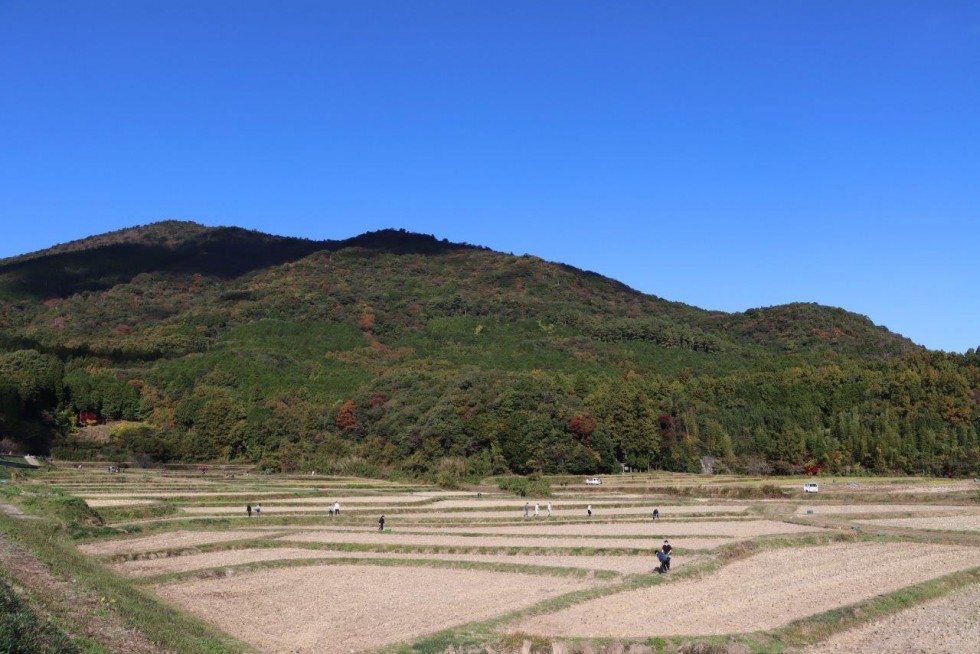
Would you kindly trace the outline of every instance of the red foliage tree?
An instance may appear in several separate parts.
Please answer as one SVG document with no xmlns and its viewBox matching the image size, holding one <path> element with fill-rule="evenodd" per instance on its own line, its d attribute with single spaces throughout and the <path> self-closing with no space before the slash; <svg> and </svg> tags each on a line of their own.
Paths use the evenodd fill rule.
<svg viewBox="0 0 980 654">
<path fill-rule="evenodd" d="M 567 426 L 567 430 L 580 436 L 587 436 L 593 433 L 597 427 L 597 419 L 589 412 L 574 415 L 569 421 Z"/>
<path fill-rule="evenodd" d="M 339 408 L 335 423 L 337 426 L 346 431 L 357 429 L 358 425 L 358 421 L 356 415 L 358 408 L 356 404 L 353 400 L 348 400 Z"/>
</svg>

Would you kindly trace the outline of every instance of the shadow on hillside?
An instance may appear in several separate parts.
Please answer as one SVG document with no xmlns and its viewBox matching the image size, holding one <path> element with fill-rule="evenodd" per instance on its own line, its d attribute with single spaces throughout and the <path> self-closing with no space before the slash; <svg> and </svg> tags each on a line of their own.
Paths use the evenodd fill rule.
<svg viewBox="0 0 980 654">
<path fill-rule="evenodd" d="M 134 243 L 113 243 L 75 251 L 53 253 L 0 265 L 0 283 L 8 296 L 27 298 L 67 297 L 80 292 L 104 290 L 129 281 L 143 273 L 197 274 L 224 279 L 232 279 L 250 272 L 295 261 L 321 250 L 336 251 L 353 247 L 394 254 L 439 254 L 472 246 L 439 241 L 435 237 L 396 230 L 381 230 L 341 241 L 316 241 L 272 236 L 236 228 L 215 228 L 200 238 L 175 246 Z"/>
<path fill-rule="evenodd" d="M 19 350 L 33 350 L 40 353 L 53 355 L 62 361 L 72 358 L 96 358 L 116 364 L 121 364 L 153 361 L 167 357 L 166 353 L 153 349 L 121 348 L 114 348 L 110 350 L 94 348 L 84 345 L 69 346 L 61 345 L 46 345 L 35 339 L 16 335 L 0 334 L 0 352 L 11 352 Z"/>
</svg>

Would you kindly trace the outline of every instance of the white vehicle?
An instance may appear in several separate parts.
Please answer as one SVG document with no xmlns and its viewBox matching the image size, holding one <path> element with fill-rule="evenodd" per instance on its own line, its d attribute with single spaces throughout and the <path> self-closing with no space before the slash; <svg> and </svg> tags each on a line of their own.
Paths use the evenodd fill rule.
<svg viewBox="0 0 980 654">
<path fill-rule="evenodd" d="M 819 488 L 817 482 L 808 482 L 803 484 L 804 493 L 815 493 L 819 492 Z"/>
<path fill-rule="evenodd" d="M 585 482 L 588 485 L 601 485 L 602 483 L 601 479 L 597 477 L 591 477 L 593 478 L 586 479 Z"/>
</svg>

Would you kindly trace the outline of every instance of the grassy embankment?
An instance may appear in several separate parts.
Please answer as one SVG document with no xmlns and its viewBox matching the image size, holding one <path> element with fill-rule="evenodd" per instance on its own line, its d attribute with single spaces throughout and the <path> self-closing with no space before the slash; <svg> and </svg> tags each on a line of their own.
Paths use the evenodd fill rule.
<svg viewBox="0 0 980 654">
<path fill-rule="evenodd" d="M 199 652 L 211 654 L 233 654 L 248 651 L 247 647 L 190 616 L 165 604 L 76 550 L 72 539 L 109 531 L 99 515 L 79 499 L 70 497 L 61 491 L 31 483 L 29 475 L 20 475 L 21 481 L 0 485 L 0 502 L 16 506 L 25 512 L 26 518 L 0 514 L 0 536 L 22 552 L 21 560 L 36 560 L 40 564 L 33 572 L 4 567 L 4 576 L 9 581 L 16 577 L 18 585 L 25 588 L 27 600 L 17 598 L 9 605 L 16 610 L 0 622 L 0 634 L 11 641 L 3 651 L 46 652 L 116 652 L 111 640 L 93 632 L 91 621 L 100 620 L 136 634 L 139 640 L 159 646 L 159 651 Z M 66 597 L 56 589 L 67 582 L 73 596 Z M 8 583 L 0 589 L 7 596 Z M 92 610 L 79 610 L 89 605 Z"/>
</svg>

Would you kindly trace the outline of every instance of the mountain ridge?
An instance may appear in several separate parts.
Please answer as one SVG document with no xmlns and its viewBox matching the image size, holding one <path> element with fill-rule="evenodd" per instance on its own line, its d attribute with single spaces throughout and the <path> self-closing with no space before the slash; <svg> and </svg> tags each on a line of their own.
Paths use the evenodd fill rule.
<svg viewBox="0 0 980 654">
<path fill-rule="evenodd" d="M 352 247 L 403 254 L 416 253 L 433 254 L 462 249 L 492 251 L 483 247 L 440 240 L 433 236 L 392 228 L 368 232 L 345 239 L 320 241 L 296 237 L 277 236 L 237 227 L 210 227 L 191 221 L 166 220 L 122 229 L 56 245 L 37 251 L 0 260 L 0 277 L 25 262 L 104 249 L 119 253 L 113 246 L 153 247 L 183 254 L 180 265 L 189 271 L 196 263 L 199 273 L 233 277 L 258 269 L 297 260 L 319 251 L 335 251 Z M 838 318 L 842 317 L 852 332 L 858 325 L 884 332 L 905 341 L 905 345 L 919 347 L 903 336 L 876 324 L 867 316 L 826 305 L 798 302 L 748 309 L 742 312 L 727 312 L 705 309 L 642 292 L 600 273 L 585 270 L 560 262 L 550 262 L 531 255 L 523 255 L 580 275 L 593 276 L 608 284 L 618 285 L 625 292 L 634 293 L 699 313 L 701 321 L 745 333 L 746 326 L 760 319 L 786 322 L 785 314 L 806 307 L 812 311 L 829 312 Z M 99 288 L 98 284 L 80 286 L 47 271 L 43 276 L 47 284 L 25 283 L 22 288 L 51 293 L 59 282 L 64 285 L 63 294 Z M 235 259 L 242 263 L 223 261 L 216 265 L 206 265 L 207 247 L 241 247 L 249 245 L 248 254 L 238 253 Z M 155 262 L 162 256 L 159 250 L 125 254 L 139 257 L 143 262 Z M 141 268 L 109 277 L 101 286 L 118 283 L 128 274 L 134 275 L 148 270 Z M 838 325 L 832 324 L 826 329 L 817 329 L 828 343 Z M 257 257 L 257 249 L 276 247 L 272 256 Z M 69 257 L 63 265 L 79 268 L 78 259 Z M 822 336 L 815 333 L 815 341 Z M 172 262 L 167 269 L 175 268 Z"/>
<path fill-rule="evenodd" d="M 61 457 L 114 457 L 119 460 L 217 460 L 251 462 L 277 469 L 315 469 L 340 473 L 475 476 L 497 472 L 597 472 L 627 464 L 697 472 L 705 455 L 732 471 L 869 470 L 962 474 L 980 454 L 980 377 L 975 356 L 931 352 L 855 313 L 811 303 L 794 303 L 733 313 L 711 311 L 645 294 L 608 277 L 530 255 L 516 256 L 402 230 L 380 230 L 337 241 L 316 241 L 172 221 L 95 236 L 0 262 L 0 432 L 37 451 L 51 449 Z M 141 424 L 97 449 L 72 435 L 80 411 Z"/>
</svg>

